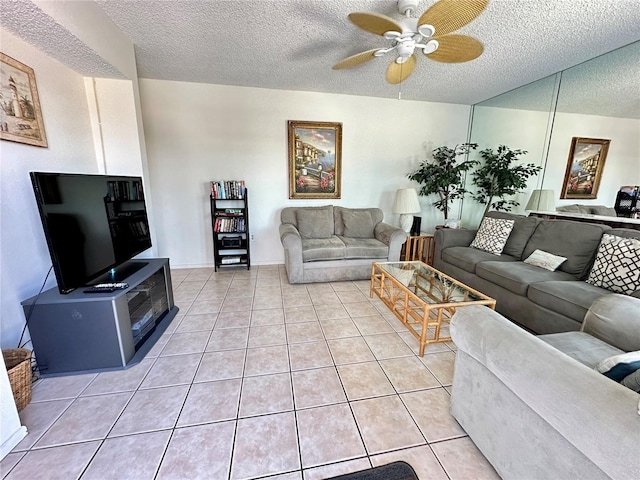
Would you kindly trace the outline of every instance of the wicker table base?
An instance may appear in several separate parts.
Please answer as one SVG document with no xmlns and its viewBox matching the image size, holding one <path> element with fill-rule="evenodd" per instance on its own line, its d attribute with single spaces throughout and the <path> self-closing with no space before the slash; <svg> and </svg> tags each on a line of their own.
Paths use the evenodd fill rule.
<svg viewBox="0 0 640 480">
<path fill-rule="evenodd" d="M 457 309 L 469 305 L 486 305 L 494 310 L 496 301 L 426 264 L 418 261 L 396 262 L 373 263 L 369 296 L 377 295 L 382 301 L 420 342 L 419 356 L 423 356 L 426 344 L 451 341 L 450 336 L 441 336 L 442 326 L 448 322 Z"/>
</svg>

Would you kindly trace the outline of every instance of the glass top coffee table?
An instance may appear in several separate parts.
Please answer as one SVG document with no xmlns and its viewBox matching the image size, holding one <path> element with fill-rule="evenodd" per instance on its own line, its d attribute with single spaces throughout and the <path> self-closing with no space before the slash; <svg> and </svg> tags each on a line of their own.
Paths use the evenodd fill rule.
<svg viewBox="0 0 640 480">
<path fill-rule="evenodd" d="M 469 305 L 485 305 L 495 310 L 495 300 L 420 261 L 402 261 L 400 262 L 385 262 L 373 263 L 371 279 L 370 296 L 376 294 L 419 341 L 420 345 L 419 355 L 423 356 L 426 344 L 452 341 L 450 336 L 441 336 L 442 324 L 447 324 L 457 309 Z"/>
</svg>

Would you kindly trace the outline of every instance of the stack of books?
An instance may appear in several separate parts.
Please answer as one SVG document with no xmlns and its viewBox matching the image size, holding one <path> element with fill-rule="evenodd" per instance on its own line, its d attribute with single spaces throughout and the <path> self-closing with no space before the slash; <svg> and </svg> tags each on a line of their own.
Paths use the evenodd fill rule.
<svg viewBox="0 0 640 480">
<path fill-rule="evenodd" d="M 243 199 L 245 195 L 245 182 L 236 180 L 226 181 L 223 180 L 219 181 L 210 181 L 211 189 L 211 194 L 213 198 L 220 199 Z"/>
</svg>

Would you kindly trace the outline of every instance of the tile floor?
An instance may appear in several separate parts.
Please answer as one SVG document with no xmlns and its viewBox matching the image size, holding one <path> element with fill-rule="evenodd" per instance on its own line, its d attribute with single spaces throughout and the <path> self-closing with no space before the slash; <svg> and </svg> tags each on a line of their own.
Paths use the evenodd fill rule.
<svg viewBox="0 0 640 480">
<path fill-rule="evenodd" d="M 412 464 L 420 479 L 500 479 L 448 411 L 456 347 L 452 343 L 429 346 L 423 358 L 416 356 L 418 343 L 378 299 L 369 299 L 369 281 L 300 285 L 289 285 L 282 266 L 261 266 L 246 270 L 181 269 L 172 271 L 175 300 L 181 311 L 141 364 L 127 370 L 44 379 L 34 385 L 33 400 L 20 414 L 30 433 L 0 464 L 1 477 L 8 479 L 235 479 L 321 479 L 402 459 Z"/>
</svg>

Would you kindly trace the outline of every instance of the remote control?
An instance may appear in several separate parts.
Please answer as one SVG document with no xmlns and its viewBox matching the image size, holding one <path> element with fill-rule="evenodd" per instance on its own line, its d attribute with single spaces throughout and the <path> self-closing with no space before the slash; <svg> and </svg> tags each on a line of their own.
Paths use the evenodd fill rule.
<svg viewBox="0 0 640 480">
<path fill-rule="evenodd" d="M 128 284 L 124 282 L 119 282 L 117 283 L 105 283 L 99 284 L 92 286 L 87 289 L 83 290 L 84 293 L 107 293 L 115 291 L 115 290 L 128 288 Z"/>
<path fill-rule="evenodd" d="M 97 284 L 92 287 L 96 288 L 106 288 L 123 289 L 128 287 L 128 284 L 124 282 L 119 282 L 115 283 L 105 283 Z"/>
</svg>

